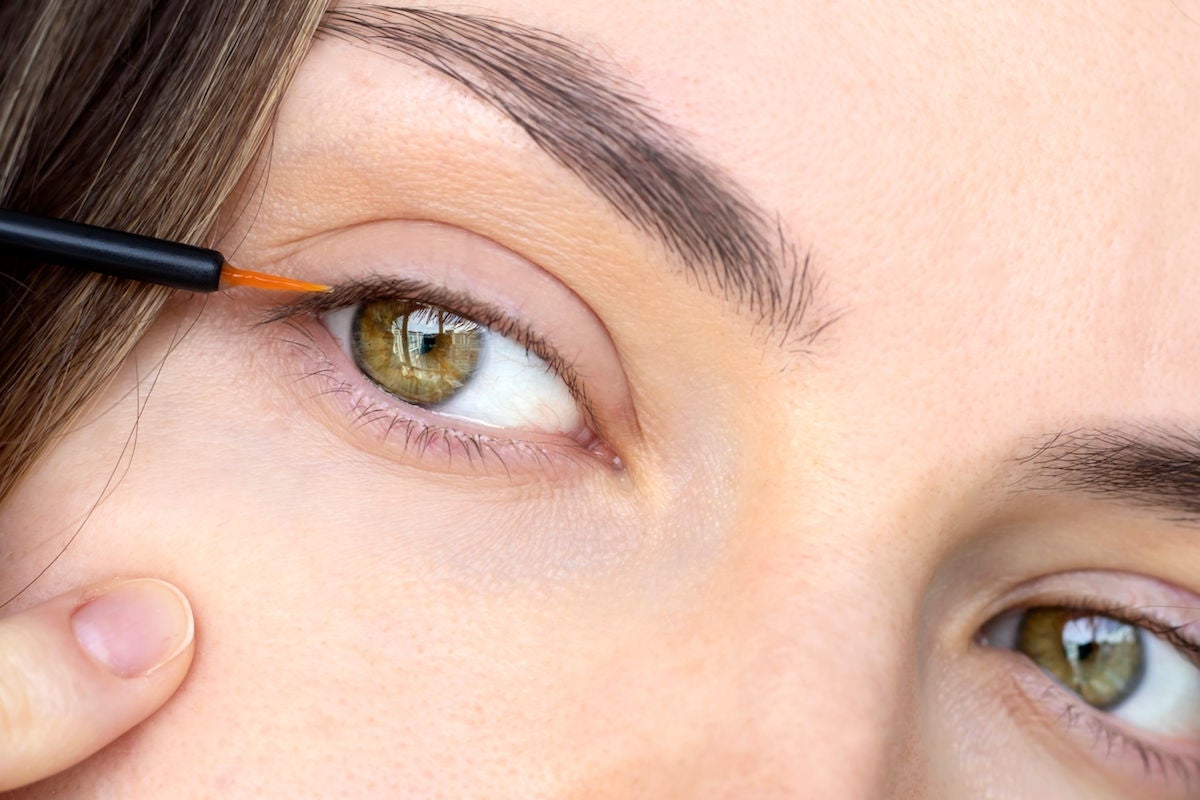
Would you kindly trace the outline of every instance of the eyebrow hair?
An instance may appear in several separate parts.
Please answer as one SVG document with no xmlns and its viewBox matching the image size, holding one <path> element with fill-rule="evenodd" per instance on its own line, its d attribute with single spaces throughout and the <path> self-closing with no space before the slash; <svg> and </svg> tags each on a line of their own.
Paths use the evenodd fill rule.
<svg viewBox="0 0 1200 800">
<path fill-rule="evenodd" d="M 1049 437 L 1029 454 L 1017 460 L 1029 470 L 1018 483 L 1018 489 L 1077 492 L 1149 509 L 1161 509 L 1173 514 L 1172 521 L 1200 524 L 1200 436 L 1186 430 L 1153 426 L 1141 426 L 1134 428 L 1084 428 L 1060 432 Z"/>
<path fill-rule="evenodd" d="M 380 6 L 341 7 L 327 11 L 318 32 L 365 45 L 379 45 L 454 79 L 519 125 L 545 153 L 577 176 L 628 222 L 657 239 L 684 264 L 686 276 L 706 291 L 731 300 L 782 343 L 796 335 L 809 344 L 831 321 L 806 329 L 803 323 L 817 287 L 809 250 L 802 258 L 777 221 L 773 222 L 723 171 L 700 157 L 675 130 L 656 117 L 638 97 L 632 84 L 561 36 L 498 18 L 427 9 Z"/>
</svg>

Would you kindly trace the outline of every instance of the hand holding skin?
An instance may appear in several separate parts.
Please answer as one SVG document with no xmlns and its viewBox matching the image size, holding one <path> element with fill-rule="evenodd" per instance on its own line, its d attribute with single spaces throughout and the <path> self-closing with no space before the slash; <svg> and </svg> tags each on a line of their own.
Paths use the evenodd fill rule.
<svg viewBox="0 0 1200 800">
<path fill-rule="evenodd" d="M 68 593 L 0 621 L 0 791 L 10 790 L 39 780 L 66 769 L 96 752 L 157 710 L 180 684 L 193 658 L 193 617 L 186 597 L 171 585 L 151 578 L 113 582 Z"/>
</svg>

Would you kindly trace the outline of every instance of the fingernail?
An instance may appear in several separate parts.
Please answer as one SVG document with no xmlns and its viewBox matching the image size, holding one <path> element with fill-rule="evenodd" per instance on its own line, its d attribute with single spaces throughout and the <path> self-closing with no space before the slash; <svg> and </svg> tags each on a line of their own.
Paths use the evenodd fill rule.
<svg viewBox="0 0 1200 800">
<path fill-rule="evenodd" d="M 188 601 L 180 591 L 168 583 L 153 579 L 137 579 L 117 585 L 98 597 L 91 599 L 75 611 L 71 621 L 76 638 L 83 649 L 117 676 L 127 678 L 149 674 L 181 653 L 191 641 L 193 634 L 193 619 Z"/>
</svg>

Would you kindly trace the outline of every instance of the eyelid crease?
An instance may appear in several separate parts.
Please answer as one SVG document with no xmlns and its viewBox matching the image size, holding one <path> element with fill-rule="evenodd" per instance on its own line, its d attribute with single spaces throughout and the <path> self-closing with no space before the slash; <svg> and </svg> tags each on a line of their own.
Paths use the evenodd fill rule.
<svg viewBox="0 0 1200 800">
<path fill-rule="evenodd" d="M 366 302 L 406 300 L 440 307 L 486 327 L 498 335 L 512 339 L 543 360 L 564 383 L 580 407 L 589 428 L 596 430 L 598 417 L 573 363 L 523 322 L 464 293 L 410 278 L 375 275 L 334 285 L 324 292 L 307 294 L 285 303 L 271 307 L 261 315 L 259 325 L 266 325 L 299 317 L 318 318 L 337 309 Z"/>
</svg>

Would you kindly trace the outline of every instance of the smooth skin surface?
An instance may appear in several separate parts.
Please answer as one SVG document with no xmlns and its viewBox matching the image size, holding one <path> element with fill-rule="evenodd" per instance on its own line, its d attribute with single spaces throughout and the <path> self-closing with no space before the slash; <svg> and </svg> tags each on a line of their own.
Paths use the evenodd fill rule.
<svg viewBox="0 0 1200 800">
<path fill-rule="evenodd" d="M 355 369 L 316 320 L 257 324 L 281 298 L 243 290 L 176 304 L 91 414 L 58 444 L 1 510 L 7 597 L 50 561 L 86 516 L 81 533 L 13 611 L 86 583 L 143 573 L 171 581 L 188 595 L 197 616 L 195 664 L 183 687 L 158 715 L 93 758 L 16 796 L 54 797 L 1015 798 L 1185 797 L 1200 786 L 1200 724 L 1163 734 L 1088 707 L 1023 657 L 979 640 L 989 619 L 1025 604 L 1141 609 L 1200 641 L 1200 556 L 1195 525 L 1177 510 L 1047 483 L 1023 458 L 1060 431 L 1197 429 L 1200 262 L 1200 5 L 1193 2 L 876 4 L 551 2 L 512 0 L 475 9 L 568 37 L 630 81 L 656 113 L 741 186 L 812 262 L 818 290 L 797 335 L 785 340 L 687 277 L 682 265 L 492 107 L 424 65 L 332 38 L 318 40 L 285 99 L 265 180 L 236 210 L 223 249 L 238 265 L 332 284 L 384 274 L 462 285 L 481 303 L 505 304 L 572 360 L 603 418 L 593 430 L 623 460 L 623 472 L 580 450 L 567 459 L 504 450 L 475 460 L 405 443 L 403 426 L 364 419 Z"/>
</svg>

